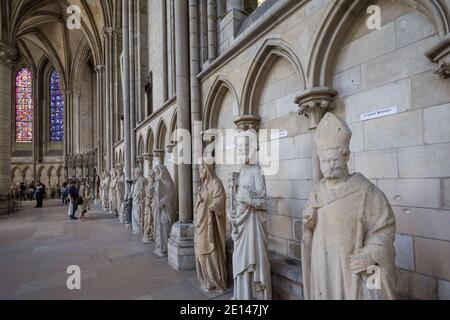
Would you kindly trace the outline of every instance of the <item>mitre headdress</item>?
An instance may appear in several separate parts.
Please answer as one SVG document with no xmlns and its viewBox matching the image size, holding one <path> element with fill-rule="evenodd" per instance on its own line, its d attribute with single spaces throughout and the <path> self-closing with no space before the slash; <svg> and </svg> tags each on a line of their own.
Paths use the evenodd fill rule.
<svg viewBox="0 0 450 320">
<path fill-rule="evenodd" d="M 316 146 L 318 151 L 325 150 L 344 148 L 349 148 L 352 133 L 345 121 L 331 113 L 327 113 L 323 118 L 319 124 L 316 130 L 315 139 Z"/>
</svg>

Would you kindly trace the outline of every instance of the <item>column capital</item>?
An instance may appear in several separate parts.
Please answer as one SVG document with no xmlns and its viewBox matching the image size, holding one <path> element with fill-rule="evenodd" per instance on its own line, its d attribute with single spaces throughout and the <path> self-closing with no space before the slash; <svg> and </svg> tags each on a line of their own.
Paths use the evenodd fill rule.
<svg viewBox="0 0 450 320">
<path fill-rule="evenodd" d="M 117 29 L 116 29 L 112 27 L 104 27 L 103 29 L 103 33 L 106 35 L 111 35 L 117 32 Z"/>
<path fill-rule="evenodd" d="M 259 116 L 251 115 L 243 115 L 234 120 L 234 122 L 238 129 L 243 131 L 252 130 L 258 131 L 260 125 L 261 119 Z"/>
<path fill-rule="evenodd" d="M 334 102 L 335 98 L 338 93 L 336 90 L 331 89 L 327 87 L 316 87 L 300 92 L 295 98 L 295 103 L 299 105 L 299 114 L 306 117 L 310 119 L 310 130 L 315 129 L 318 125 L 323 116 L 326 112 L 331 111 L 334 107 Z"/>
<path fill-rule="evenodd" d="M 426 57 L 433 63 L 435 64 L 434 73 L 442 79 L 446 79 L 450 78 L 450 33 L 441 39 L 438 43 L 425 53 Z"/>
<path fill-rule="evenodd" d="M 201 134 L 202 139 L 203 143 L 208 144 L 209 144 L 215 141 L 216 139 L 218 134 L 217 130 L 213 130 L 209 129 L 209 130 L 202 131 Z"/>
<path fill-rule="evenodd" d="M 96 65 L 95 67 L 95 71 L 97 72 L 101 72 L 105 69 L 105 65 Z"/>
<path fill-rule="evenodd" d="M 143 159 L 149 161 L 153 159 L 153 154 L 151 153 L 144 153 L 142 156 Z"/>
<path fill-rule="evenodd" d="M 12 68 L 15 64 L 17 57 L 17 51 L 12 47 L 5 43 L 1 41 L 0 42 L 0 63 L 9 67 Z"/>
<path fill-rule="evenodd" d="M 174 148 L 178 145 L 177 144 L 176 142 L 172 142 L 166 146 L 166 149 L 168 153 L 172 153 Z"/>
</svg>

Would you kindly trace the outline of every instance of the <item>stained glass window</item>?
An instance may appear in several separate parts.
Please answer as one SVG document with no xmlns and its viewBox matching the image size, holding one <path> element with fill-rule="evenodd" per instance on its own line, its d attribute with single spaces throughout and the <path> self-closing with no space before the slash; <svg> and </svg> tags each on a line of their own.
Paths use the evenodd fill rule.
<svg viewBox="0 0 450 320">
<path fill-rule="evenodd" d="M 33 124 L 33 110 L 32 87 L 32 73 L 26 66 L 18 71 L 16 78 L 16 122 L 16 142 L 21 143 L 27 143 L 32 142 Z"/>
<path fill-rule="evenodd" d="M 50 82 L 50 142 L 59 142 L 64 140 L 64 97 L 61 91 L 61 86 L 60 77 L 57 71 L 54 70 L 51 75 Z"/>
</svg>

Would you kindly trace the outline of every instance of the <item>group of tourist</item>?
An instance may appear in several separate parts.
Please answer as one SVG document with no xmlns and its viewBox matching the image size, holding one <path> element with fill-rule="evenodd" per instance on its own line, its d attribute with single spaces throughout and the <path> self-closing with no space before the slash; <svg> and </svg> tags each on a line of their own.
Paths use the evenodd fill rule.
<svg viewBox="0 0 450 320">
<path fill-rule="evenodd" d="M 15 200 L 20 201 L 36 201 L 36 192 L 39 191 L 39 195 L 45 199 L 54 199 L 60 197 L 60 191 L 59 185 L 55 186 L 56 187 L 51 186 L 47 188 L 42 182 L 38 181 L 34 181 L 29 184 L 25 182 L 17 183 L 12 183 L 11 188 L 11 195 Z M 41 187 L 38 191 L 38 189 L 41 185 Z M 44 190 L 41 190 L 43 186 Z"/>
<path fill-rule="evenodd" d="M 90 209 L 90 203 L 92 199 L 90 188 L 90 186 L 84 179 L 81 183 L 80 187 L 78 188 L 76 181 L 72 180 L 68 184 L 64 184 L 61 190 L 61 194 L 62 204 L 65 205 L 69 203 L 68 215 L 71 220 L 77 220 L 84 221 L 87 213 Z M 79 209 L 81 215 L 77 218 L 76 214 Z"/>
<path fill-rule="evenodd" d="M 63 207 L 69 203 L 69 216 L 71 220 L 84 220 L 87 212 L 90 208 L 91 193 L 89 184 L 84 180 L 78 188 L 76 180 L 71 180 L 69 183 L 65 182 L 60 188 L 58 183 L 56 188 L 51 187 L 51 194 L 48 193 L 48 189 L 44 184 L 39 181 L 34 181 L 29 184 L 23 182 L 19 184 L 12 183 L 10 193 L 12 200 L 19 202 L 22 201 L 36 201 L 36 205 L 35 208 L 42 208 L 44 199 L 53 199 L 57 198 L 61 199 Z M 79 209 L 81 213 L 80 218 L 76 218 L 76 213 Z"/>
<path fill-rule="evenodd" d="M 36 201 L 36 208 L 43 208 L 43 199 L 53 197 L 54 194 L 53 191 L 57 192 L 51 188 L 52 192 L 49 194 L 47 187 L 39 181 L 33 181 L 32 183 L 28 184 L 24 182 L 18 184 L 12 183 L 10 191 L 11 198 L 15 201 L 19 202 L 26 201 Z"/>
</svg>

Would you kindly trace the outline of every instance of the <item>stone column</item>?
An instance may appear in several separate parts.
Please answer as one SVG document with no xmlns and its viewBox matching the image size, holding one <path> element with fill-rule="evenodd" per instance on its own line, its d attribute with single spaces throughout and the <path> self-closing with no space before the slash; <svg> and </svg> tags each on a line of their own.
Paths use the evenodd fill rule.
<svg viewBox="0 0 450 320">
<path fill-rule="evenodd" d="M 148 177 L 150 172 L 153 168 L 153 155 L 149 153 L 146 153 L 142 156 L 144 160 L 144 167 L 143 169 L 145 178 L 146 177 Z"/>
<path fill-rule="evenodd" d="M 334 106 L 334 100 L 337 94 L 337 91 L 326 87 L 315 87 L 302 92 L 295 97 L 295 103 L 299 105 L 300 115 L 308 118 L 310 123 L 310 130 L 312 134 L 313 141 L 312 146 L 312 175 L 314 184 L 318 183 L 322 178 L 319 159 L 314 141 L 315 132 L 318 125 L 326 112 L 333 110 Z"/>
<path fill-rule="evenodd" d="M 202 149 L 201 136 L 201 115 L 200 111 L 201 107 L 200 94 L 200 85 L 197 76 L 200 71 L 200 53 L 199 6 L 199 0 L 189 0 L 189 13 L 190 47 L 190 64 L 191 68 L 190 72 L 191 104 L 191 123 L 193 166 L 192 164 L 193 194 L 193 199 L 196 199 L 198 187 L 200 182 L 197 160 L 201 157 Z"/>
<path fill-rule="evenodd" d="M 12 92 L 11 88 L 12 68 L 14 66 L 16 54 L 14 49 L 0 42 L 0 215 L 8 214 L 10 210 L 9 196 L 11 183 L 11 143 L 12 139 L 11 134 L 11 100 Z"/>
<path fill-rule="evenodd" d="M 130 103 L 130 73 L 129 42 L 129 1 L 122 1 L 122 29 L 123 35 L 122 39 L 123 43 L 123 74 L 124 78 L 122 82 L 123 82 L 123 90 L 124 126 L 124 146 L 125 176 L 126 181 L 130 181 L 132 179 L 131 152 L 131 136 Z"/>
<path fill-rule="evenodd" d="M 207 0 L 207 9 L 208 41 L 208 62 L 210 63 L 214 61 L 217 56 L 217 0 Z"/>
<path fill-rule="evenodd" d="M 167 44 L 167 38 L 168 40 L 167 33 L 167 0 L 161 0 L 161 15 L 162 19 L 161 23 L 162 27 L 161 37 L 162 49 L 161 55 L 162 73 L 161 77 L 162 89 L 162 99 L 165 103 L 168 99 L 168 75 L 167 77 L 168 69 Z"/>
<path fill-rule="evenodd" d="M 99 172 L 103 172 L 104 168 L 103 167 L 103 159 L 104 147 L 103 138 L 104 132 L 103 128 L 104 124 L 103 120 L 105 115 L 104 100 L 104 73 L 105 65 L 99 65 L 95 67 L 96 72 L 97 92 L 97 139 L 98 155 L 97 153 L 98 164 L 97 164 Z"/>
<path fill-rule="evenodd" d="M 131 159 L 130 159 L 132 170 L 136 164 L 136 136 L 134 131 L 136 124 L 136 92 L 135 87 L 136 83 L 135 48 L 135 15 L 136 1 L 129 1 L 128 13 L 129 17 L 128 24 L 129 32 L 128 41 L 129 45 L 128 49 L 129 61 L 129 68 L 128 72 L 130 77 L 129 86 L 129 102 L 130 106 L 129 110 L 130 118 L 130 153 Z"/>
<path fill-rule="evenodd" d="M 238 10 L 243 12 L 245 9 L 245 7 L 244 0 L 226 0 L 226 10 L 229 11 L 234 10 Z"/>
<path fill-rule="evenodd" d="M 64 95 L 65 103 L 65 128 L 65 133 L 72 132 L 73 132 L 73 111 L 72 113 L 73 107 L 72 108 L 73 99 L 73 95 L 71 90 L 66 90 Z M 65 134 L 65 145 L 66 155 L 70 155 L 69 156 L 73 154 L 73 135 L 71 134 Z"/>
<path fill-rule="evenodd" d="M 195 268 L 195 257 L 193 237 L 194 237 L 194 227 L 192 223 L 192 213 L 193 209 L 192 194 L 192 164 L 180 164 L 178 167 L 178 187 L 179 211 L 180 221 L 173 226 L 171 235 L 168 245 L 168 257 L 169 263 L 175 270 L 187 270 Z M 177 105 L 177 128 L 180 129 L 191 131 L 190 88 L 190 65 L 188 51 L 189 53 L 189 13 L 187 1 L 175 1 L 175 37 L 176 71 Z M 190 159 L 186 159 L 190 163 Z"/>
<path fill-rule="evenodd" d="M 104 32 L 105 48 L 105 70 L 106 86 L 105 93 L 106 91 L 105 100 L 105 118 L 106 122 L 105 126 L 107 131 L 106 138 L 106 149 L 107 157 L 106 168 L 109 172 L 113 166 L 113 117 L 114 113 L 113 98 L 113 61 L 112 57 L 113 51 L 113 46 L 112 42 L 113 36 L 113 28 L 105 28 Z"/>
</svg>

